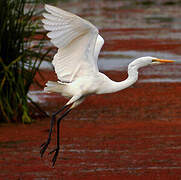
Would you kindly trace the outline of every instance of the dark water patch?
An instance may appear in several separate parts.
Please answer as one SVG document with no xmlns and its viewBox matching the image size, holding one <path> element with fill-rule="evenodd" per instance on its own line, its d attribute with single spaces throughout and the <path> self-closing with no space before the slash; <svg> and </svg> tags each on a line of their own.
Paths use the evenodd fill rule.
<svg viewBox="0 0 181 180">
<path fill-rule="evenodd" d="M 166 6 L 180 5 L 181 5 L 181 1 L 168 1 L 161 3 Z"/>
<path fill-rule="evenodd" d="M 164 22 L 173 22 L 174 20 L 174 18 L 169 16 L 156 15 L 153 15 L 145 17 L 146 22 L 149 23 L 158 23 L 161 22 L 159 23 Z"/>
<path fill-rule="evenodd" d="M 157 3 L 155 1 L 151 1 L 145 0 L 147 1 L 136 1 L 135 4 L 138 5 L 143 5 L 148 6 L 155 5 Z"/>
<path fill-rule="evenodd" d="M 0 148 L 17 148 L 18 146 L 19 145 L 27 141 L 23 140 L 19 140 L 17 141 L 10 141 L 4 142 L 0 142 Z"/>
</svg>

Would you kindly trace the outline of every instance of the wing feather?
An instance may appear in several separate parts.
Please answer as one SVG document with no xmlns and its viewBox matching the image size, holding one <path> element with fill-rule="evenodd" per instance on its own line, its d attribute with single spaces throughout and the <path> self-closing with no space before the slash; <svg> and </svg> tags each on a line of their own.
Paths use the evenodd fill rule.
<svg viewBox="0 0 181 180">
<path fill-rule="evenodd" d="M 43 13 L 43 15 L 47 20 L 56 21 L 60 21 L 61 23 L 62 19 L 61 18 L 51 14 L 45 13 Z"/>
<path fill-rule="evenodd" d="M 43 13 L 44 19 L 42 21 L 46 30 L 51 31 L 47 35 L 51 40 L 52 43 L 57 47 L 58 47 L 58 51 L 53 60 L 52 63 L 53 64 L 59 80 L 64 81 L 68 81 L 70 82 L 81 76 L 86 75 L 98 71 L 97 62 L 97 58 L 101 48 L 103 44 L 100 43 L 100 39 L 98 35 L 98 29 L 93 25 L 89 22 L 73 14 L 53 6 L 45 5 L 45 8 L 48 13 Z"/>
</svg>

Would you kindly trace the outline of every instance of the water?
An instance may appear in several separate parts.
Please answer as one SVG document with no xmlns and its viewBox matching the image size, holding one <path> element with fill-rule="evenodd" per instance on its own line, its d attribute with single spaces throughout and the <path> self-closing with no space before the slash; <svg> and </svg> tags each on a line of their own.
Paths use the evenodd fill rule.
<svg viewBox="0 0 181 180">
<path fill-rule="evenodd" d="M 113 70 L 122 73 L 127 70 L 127 66 L 132 60 L 141 56 L 155 56 L 159 58 L 175 59 L 176 63 L 143 68 L 140 72 L 140 79 L 136 87 L 130 88 L 123 92 L 104 96 L 95 96 L 88 98 L 81 108 L 77 108 L 71 112 L 61 124 L 60 135 L 61 139 L 60 144 L 61 149 L 54 168 L 51 167 L 51 158 L 54 156 L 47 154 L 56 147 L 56 134 L 54 130 L 52 140 L 47 153 L 41 160 L 39 157 L 40 146 L 47 137 L 48 133 L 49 123 L 48 119 L 43 118 L 30 125 L 1 125 L 0 148 L 0 179 L 35 179 L 33 180 L 76 179 L 153 179 L 153 177 L 159 177 L 156 179 L 181 179 L 181 158 L 180 153 L 181 149 L 180 136 L 181 129 L 180 122 L 180 87 L 181 67 L 180 65 L 181 61 L 180 57 L 181 47 L 180 35 L 181 30 L 180 21 L 181 13 L 179 4 L 175 5 L 174 1 L 160 0 L 155 1 L 127 0 L 102 1 L 104 0 L 86 0 L 82 1 L 74 0 L 70 1 L 66 0 L 68 2 L 62 2 L 57 5 L 61 7 L 77 13 L 90 20 L 100 28 L 100 32 L 105 40 L 105 44 L 101 52 L 98 64 L 101 71 Z M 50 113 L 56 110 L 64 104 L 63 99 L 59 95 L 52 93 L 44 93 L 41 89 L 28 92 L 34 101 L 42 103 L 42 107 Z M 53 70 L 51 63 L 43 62 L 41 69 Z M 166 7 L 166 2 L 172 3 L 172 5 Z M 46 45 L 51 45 L 48 40 Z M 147 84 L 149 83 L 161 83 L 159 84 Z M 56 52 L 52 50 L 52 55 Z"/>
<path fill-rule="evenodd" d="M 149 52 L 135 51 L 131 50 L 129 51 L 102 51 L 100 54 L 101 57 L 99 58 L 98 62 L 98 66 L 101 71 L 112 70 L 118 70 L 122 71 L 126 70 L 127 67 L 129 63 L 133 61 L 134 59 L 145 56 L 149 56 L 156 57 L 164 59 L 174 59 L 178 65 L 179 64 L 181 63 L 181 59 L 180 55 L 173 54 L 171 53 L 153 52 Z M 45 61 L 41 64 L 40 69 L 45 70 L 53 70 L 53 66 L 52 66 L 51 62 L 49 62 Z"/>
<path fill-rule="evenodd" d="M 125 1 L 112 1 L 108 0 L 92 1 L 87 0 L 81 1 L 76 0 L 59 2 L 54 0 L 50 2 L 63 9 L 77 14 L 93 23 L 99 29 L 101 36 L 105 39 L 105 43 L 100 54 L 98 62 L 98 66 L 101 71 L 113 70 L 120 71 L 127 71 L 127 67 L 130 62 L 138 57 L 147 56 L 151 56 L 166 59 L 172 59 L 177 61 L 171 65 L 164 65 L 149 67 L 140 72 L 140 76 L 145 76 L 138 83 L 153 83 L 157 82 L 162 83 L 181 83 L 181 56 L 180 58 L 181 51 L 181 10 L 180 12 L 181 5 L 173 1 L 169 6 L 167 1 L 158 1 L 150 3 L 146 1 L 143 2 L 139 1 L 133 1 L 129 0 Z M 43 93 L 43 91 L 30 91 L 29 94 L 33 99 L 35 101 L 44 102 L 43 98 L 52 98 L 52 93 L 51 95 Z M 43 62 L 40 68 L 53 71 L 53 66 L 48 62 Z M 48 40 L 46 46 L 53 46 Z M 57 51 L 52 51 L 52 57 L 56 52 Z"/>
<path fill-rule="evenodd" d="M 149 52 L 137 51 L 129 50 L 131 51 L 104 51 L 100 54 L 104 56 L 100 58 L 98 62 L 99 68 L 101 70 L 120 70 L 122 71 L 126 69 L 129 63 L 133 61 L 134 59 L 145 56 L 149 56 L 156 57 L 164 59 L 174 59 L 178 65 L 179 64 L 181 63 L 181 59 L 180 55 L 178 55 L 170 53 L 166 53 L 150 51 Z"/>
<path fill-rule="evenodd" d="M 154 2 L 146 1 L 134 1 L 130 0 L 124 1 L 112 1 L 108 0 L 92 1 L 85 0 L 85 1 L 74 0 L 70 1 L 54 1 L 49 1 L 57 6 L 74 13 L 92 22 L 95 26 L 99 28 L 101 36 L 105 39 L 105 43 L 101 52 L 98 64 L 100 71 L 113 70 L 126 71 L 128 64 L 133 60 L 139 57 L 146 56 L 151 56 L 166 59 L 171 59 L 176 60 L 174 67 L 174 73 L 181 78 L 180 65 L 181 60 L 180 56 L 181 52 L 181 22 L 180 18 L 181 14 L 180 7 L 181 9 L 181 4 L 174 0 L 170 5 L 170 1 L 158 1 Z M 167 82 L 168 77 L 164 76 L 163 75 L 173 73 L 173 69 L 169 68 L 166 66 L 161 68 L 154 68 L 150 71 L 145 72 L 145 74 L 154 75 L 161 75 L 162 82 L 164 82 L 163 77 Z M 46 69 L 52 69 L 52 66 L 48 63 L 43 63 L 41 68 Z M 47 45 L 52 46 L 52 45 L 48 40 Z M 53 51 L 52 56 L 56 53 Z M 160 70 L 164 70 L 161 73 Z"/>
</svg>

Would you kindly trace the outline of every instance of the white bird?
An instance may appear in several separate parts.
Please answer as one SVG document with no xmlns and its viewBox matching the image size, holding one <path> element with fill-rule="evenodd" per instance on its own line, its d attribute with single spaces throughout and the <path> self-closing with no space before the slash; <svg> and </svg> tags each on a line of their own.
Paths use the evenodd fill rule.
<svg viewBox="0 0 181 180">
<path fill-rule="evenodd" d="M 45 5 L 45 8 L 48 13 L 43 13 L 44 19 L 42 21 L 46 30 L 50 31 L 47 35 L 51 40 L 51 41 L 58 49 L 58 51 L 54 57 L 52 63 L 54 67 L 59 80 L 58 82 L 48 81 L 44 90 L 47 92 L 54 92 L 59 93 L 63 96 L 70 98 L 70 100 L 58 111 L 52 115 L 51 125 L 49 133 L 48 140 L 41 145 L 40 153 L 42 157 L 50 142 L 51 138 L 52 131 L 56 115 L 62 111 L 66 108 L 68 108 L 63 114 L 57 121 L 57 148 L 49 153 L 55 152 L 52 162 L 54 167 L 57 158 L 60 147 L 59 146 L 59 129 L 60 121 L 74 108 L 83 102 L 86 96 L 94 94 L 101 94 L 117 92 L 130 86 L 137 81 L 138 77 L 138 69 L 146 66 L 154 64 L 158 64 L 168 62 L 174 62 L 171 60 L 166 60 L 160 59 L 153 57 L 142 57 L 135 60 L 129 64 L 128 69 L 128 75 L 127 79 L 121 82 L 116 82 L 111 80 L 104 74 L 99 71 L 97 64 L 98 56 L 102 47 L 104 43 L 104 39 L 100 36 L 97 28 L 89 22 L 71 13 L 50 5 Z"/>
</svg>

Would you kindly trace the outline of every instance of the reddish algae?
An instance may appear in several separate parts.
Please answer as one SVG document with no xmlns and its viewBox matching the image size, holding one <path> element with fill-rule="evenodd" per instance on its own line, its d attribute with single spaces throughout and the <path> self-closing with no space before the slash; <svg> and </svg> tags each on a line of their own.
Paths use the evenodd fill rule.
<svg viewBox="0 0 181 180">
<path fill-rule="evenodd" d="M 64 120 L 61 125 L 61 150 L 58 159 L 54 168 L 51 167 L 51 160 L 52 156 L 47 154 L 41 159 L 39 154 L 40 146 L 47 138 L 50 118 L 40 119 L 36 119 L 36 122 L 29 125 L 17 124 L 1 124 L 0 149 L 0 179 L 4 180 L 15 179 L 29 180 L 42 179 L 69 179 L 73 180 L 94 179 L 135 179 L 181 179 L 181 140 L 180 142 L 181 134 L 181 95 L 180 97 L 181 87 L 180 83 L 138 83 L 132 87 L 117 93 L 104 95 L 92 96 L 88 97 L 80 106 L 72 111 Z M 51 113 L 59 108 L 66 102 L 64 98 L 52 95 L 52 99 L 46 99 L 47 105 L 43 104 L 42 107 Z M 113 71 L 105 73 L 114 80 L 120 79 L 120 72 Z M 57 77 L 52 72 L 42 72 L 46 78 L 54 80 Z M 55 147 L 55 130 L 52 142 L 48 149 L 48 152 Z M 123 79 L 127 76 L 123 72 Z"/>
</svg>

